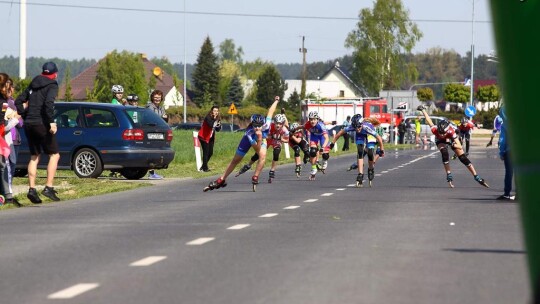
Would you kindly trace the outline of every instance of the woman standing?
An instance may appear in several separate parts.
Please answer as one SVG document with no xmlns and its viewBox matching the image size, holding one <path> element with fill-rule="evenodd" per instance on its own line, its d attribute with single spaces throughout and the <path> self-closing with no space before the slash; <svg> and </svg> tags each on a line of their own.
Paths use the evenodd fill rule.
<svg viewBox="0 0 540 304">
<path fill-rule="evenodd" d="M 155 90 L 151 93 L 150 98 L 150 102 L 147 106 L 147 108 L 151 109 L 152 111 L 158 115 L 166 122 L 168 122 L 168 116 L 166 113 L 165 109 L 161 104 L 164 98 L 164 93 L 160 90 Z M 156 173 L 154 169 L 150 169 L 152 170 L 149 170 L 149 179 L 163 179 L 163 176 L 160 175 Z"/>
<path fill-rule="evenodd" d="M 213 154 L 213 150 L 215 138 L 215 131 L 221 131 L 221 126 L 219 109 L 215 104 L 210 110 L 206 116 L 203 121 L 200 129 L 198 133 L 198 138 L 201 145 L 203 154 L 202 161 L 202 167 L 198 170 L 206 172 L 211 171 L 208 167 L 208 163 L 210 159 Z"/>
</svg>

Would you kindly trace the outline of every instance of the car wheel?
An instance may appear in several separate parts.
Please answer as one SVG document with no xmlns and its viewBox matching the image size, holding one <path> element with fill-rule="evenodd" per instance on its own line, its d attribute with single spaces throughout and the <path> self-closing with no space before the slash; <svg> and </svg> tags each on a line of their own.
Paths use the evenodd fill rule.
<svg viewBox="0 0 540 304">
<path fill-rule="evenodd" d="M 148 172 L 148 168 L 125 168 L 120 170 L 120 174 L 126 178 L 126 179 L 133 180 L 137 180 L 142 178 L 145 177 Z"/>
<path fill-rule="evenodd" d="M 15 169 L 14 176 L 15 177 L 23 177 L 27 176 L 28 172 L 28 170 L 26 169 Z"/>
<path fill-rule="evenodd" d="M 77 176 L 81 178 L 96 178 L 100 176 L 103 170 L 102 162 L 98 154 L 94 150 L 87 148 L 83 148 L 76 153 L 74 157 L 74 171 Z"/>
</svg>

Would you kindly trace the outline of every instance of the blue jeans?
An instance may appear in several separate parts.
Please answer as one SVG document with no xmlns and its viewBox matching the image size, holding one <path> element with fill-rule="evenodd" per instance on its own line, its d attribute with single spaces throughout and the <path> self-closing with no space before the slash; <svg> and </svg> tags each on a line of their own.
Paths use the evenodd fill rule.
<svg viewBox="0 0 540 304">
<path fill-rule="evenodd" d="M 506 196 L 510 196 L 510 193 L 512 189 L 513 169 L 510 157 L 509 152 L 506 152 L 503 156 L 504 165 L 505 169 L 504 186 L 504 195 Z"/>
</svg>

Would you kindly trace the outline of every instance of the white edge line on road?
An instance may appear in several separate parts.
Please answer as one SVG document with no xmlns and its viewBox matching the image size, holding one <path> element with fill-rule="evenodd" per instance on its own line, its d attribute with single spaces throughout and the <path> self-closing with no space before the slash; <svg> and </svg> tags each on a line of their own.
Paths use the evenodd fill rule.
<svg viewBox="0 0 540 304">
<path fill-rule="evenodd" d="M 238 230 L 243 229 L 250 226 L 250 224 L 239 224 L 226 228 L 229 230 Z"/>
<path fill-rule="evenodd" d="M 304 201 L 305 203 L 309 203 L 318 201 L 318 199 L 309 199 Z"/>
<path fill-rule="evenodd" d="M 296 209 L 300 207 L 301 206 L 289 206 L 282 209 L 289 210 Z"/>
<path fill-rule="evenodd" d="M 325 197 L 333 195 L 335 193 L 324 193 L 322 194 L 321 195 L 321 196 L 325 196 Z"/>
<path fill-rule="evenodd" d="M 149 266 L 153 264 L 163 260 L 167 258 L 166 256 L 150 256 L 134 262 L 129 265 L 130 266 Z"/>
<path fill-rule="evenodd" d="M 202 245 L 209 242 L 214 240 L 216 238 L 212 237 L 203 237 L 191 241 L 185 244 L 188 245 Z"/>
<path fill-rule="evenodd" d="M 89 291 L 98 287 L 100 285 L 97 283 L 80 283 L 67 288 L 57 292 L 49 295 L 47 298 L 50 299 L 70 299 L 75 297 L 85 292 Z"/>
<path fill-rule="evenodd" d="M 258 216 L 261 218 L 266 218 L 273 217 L 278 215 L 278 213 L 269 213 L 265 214 Z"/>
</svg>

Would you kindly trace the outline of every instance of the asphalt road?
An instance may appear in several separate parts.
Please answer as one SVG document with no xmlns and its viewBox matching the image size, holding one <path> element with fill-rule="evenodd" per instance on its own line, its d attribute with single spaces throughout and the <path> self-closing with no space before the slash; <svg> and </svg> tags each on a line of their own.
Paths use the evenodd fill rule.
<svg viewBox="0 0 540 304">
<path fill-rule="evenodd" d="M 455 189 L 448 187 L 438 151 L 431 150 L 390 151 L 377 163 L 374 187 L 354 188 L 356 173 L 344 170 L 353 162 L 353 155 L 331 159 L 327 173 L 318 175 L 316 181 L 308 181 L 306 175 L 296 179 L 291 165 L 278 167 L 274 184 L 261 183 L 255 193 L 251 191 L 250 173 L 228 179 L 228 187 L 206 193 L 201 192 L 211 179 L 175 181 L 137 190 L 51 204 L 7 210 L 0 213 L 0 303 L 9 303 L 228 303 L 527 303 L 530 298 L 526 265 L 526 254 L 522 240 L 517 203 L 494 201 L 502 192 L 504 169 L 494 150 L 475 146 L 470 157 L 479 173 L 491 184 L 491 190 L 478 185 L 458 160 L 452 161 Z M 260 179 L 265 180 L 268 174 L 266 169 Z"/>
</svg>

